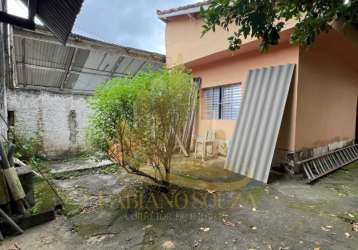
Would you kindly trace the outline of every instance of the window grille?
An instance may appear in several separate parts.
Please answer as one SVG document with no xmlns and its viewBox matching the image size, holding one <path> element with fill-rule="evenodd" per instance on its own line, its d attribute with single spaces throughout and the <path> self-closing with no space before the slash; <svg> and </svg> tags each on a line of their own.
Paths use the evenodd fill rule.
<svg viewBox="0 0 358 250">
<path fill-rule="evenodd" d="M 237 119 L 241 101 L 241 89 L 240 84 L 234 84 L 230 85 L 224 86 L 219 87 L 204 89 L 203 95 L 204 101 L 204 107 L 203 118 L 209 120 L 233 120 Z"/>
</svg>

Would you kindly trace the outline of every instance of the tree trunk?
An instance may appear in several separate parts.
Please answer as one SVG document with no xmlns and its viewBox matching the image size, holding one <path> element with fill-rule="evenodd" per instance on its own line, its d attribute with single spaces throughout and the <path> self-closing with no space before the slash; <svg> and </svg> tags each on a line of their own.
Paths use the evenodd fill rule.
<svg viewBox="0 0 358 250">
<path fill-rule="evenodd" d="M 167 184 L 168 186 L 170 182 L 170 173 L 171 175 L 170 167 L 165 167 L 165 181 Z"/>
</svg>

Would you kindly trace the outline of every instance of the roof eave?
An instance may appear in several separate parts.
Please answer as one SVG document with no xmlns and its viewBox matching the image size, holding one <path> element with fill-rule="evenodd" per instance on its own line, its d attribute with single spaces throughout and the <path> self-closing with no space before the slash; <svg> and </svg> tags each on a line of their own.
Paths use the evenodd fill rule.
<svg viewBox="0 0 358 250">
<path fill-rule="evenodd" d="M 157 12 L 158 18 L 165 22 L 166 22 L 171 18 L 179 16 L 184 16 L 196 14 L 200 13 L 201 8 L 207 9 L 208 5 L 203 5 L 201 6 L 196 6 L 191 8 L 179 10 L 173 12 L 167 13 L 163 13 L 159 11 Z"/>
</svg>

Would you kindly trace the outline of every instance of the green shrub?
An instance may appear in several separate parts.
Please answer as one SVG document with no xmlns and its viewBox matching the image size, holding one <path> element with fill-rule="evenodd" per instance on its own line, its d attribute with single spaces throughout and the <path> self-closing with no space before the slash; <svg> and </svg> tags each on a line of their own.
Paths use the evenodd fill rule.
<svg viewBox="0 0 358 250">
<path fill-rule="evenodd" d="M 15 153 L 15 157 L 27 163 L 30 163 L 35 160 L 43 158 L 42 153 L 41 155 L 42 149 L 42 145 L 41 140 L 39 135 L 33 136 L 35 137 L 26 136 L 17 132 L 16 132 L 14 128 L 13 127 L 10 131 L 9 135 L 9 139 L 12 143 L 16 145 Z"/>
<path fill-rule="evenodd" d="M 164 69 L 155 72 L 151 71 L 140 73 L 132 78 L 115 78 L 96 90 L 95 94 L 90 103 L 93 112 L 90 121 L 88 137 L 95 149 L 108 153 L 111 159 L 114 159 L 117 164 L 129 172 L 147 177 L 158 183 L 167 185 L 169 179 L 171 160 L 175 150 L 176 142 L 175 135 L 181 134 L 188 116 L 190 95 L 192 86 L 192 76 L 178 67 L 170 70 Z M 156 177 L 150 176 L 139 169 L 144 164 L 152 166 L 156 172 Z"/>
</svg>

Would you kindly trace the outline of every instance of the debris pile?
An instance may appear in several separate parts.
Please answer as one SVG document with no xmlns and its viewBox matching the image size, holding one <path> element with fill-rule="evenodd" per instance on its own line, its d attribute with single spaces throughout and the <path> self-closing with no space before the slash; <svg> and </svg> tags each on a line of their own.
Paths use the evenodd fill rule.
<svg viewBox="0 0 358 250">
<path fill-rule="evenodd" d="M 15 146 L 14 144 L 10 143 L 6 145 L 0 142 L 0 158 L 1 156 L 0 165 L 0 240 L 4 240 L 4 235 L 21 234 L 25 228 L 39 224 L 54 218 L 54 210 L 46 216 L 32 215 L 29 211 L 30 208 L 35 205 L 35 200 L 32 183 L 33 172 L 31 168 L 27 166 L 20 161 L 14 158 Z"/>
</svg>

